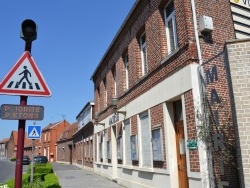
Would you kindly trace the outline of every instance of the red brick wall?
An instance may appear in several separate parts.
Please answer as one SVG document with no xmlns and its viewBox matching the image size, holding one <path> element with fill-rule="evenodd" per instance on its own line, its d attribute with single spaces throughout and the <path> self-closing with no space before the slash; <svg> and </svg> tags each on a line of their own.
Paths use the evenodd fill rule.
<svg viewBox="0 0 250 188">
<path fill-rule="evenodd" d="M 7 145 L 7 156 L 9 159 L 14 158 L 16 158 L 16 153 L 17 147 L 14 142 L 14 138 L 12 137 L 10 137 L 10 139 Z"/>
<path fill-rule="evenodd" d="M 112 113 L 110 105 L 105 111 L 102 103 L 103 99 L 97 95 L 96 88 L 102 88 L 102 81 L 105 76 L 110 74 L 111 70 L 115 65 L 117 72 L 118 89 L 117 93 L 120 98 L 118 107 L 124 106 L 157 85 L 159 83 L 188 65 L 194 63 L 198 63 L 191 5 L 191 0 L 174 0 L 178 40 L 178 49 L 176 53 L 168 59 L 164 59 L 167 57 L 166 32 L 164 24 L 164 20 L 163 9 L 169 0 L 159 0 L 143 1 L 141 0 L 131 14 L 129 19 L 124 25 L 121 31 L 108 51 L 103 59 L 100 66 L 93 76 L 93 81 L 95 85 L 95 102 L 102 113 L 101 119 L 109 116 Z M 230 8 L 230 2 L 225 0 L 211 1 L 201 1 L 195 0 L 196 6 L 197 21 L 199 24 L 199 19 L 201 15 L 213 17 L 214 31 L 210 34 L 205 35 L 201 34 L 199 36 L 203 61 L 210 59 L 220 52 L 223 48 L 225 41 L 234 38 L 234 30 Z M 187 91 L 185 95 L 188 135 L 188 139 L 194 139 L 196 135 L 194 120 L 194 106 L 192 96 L 192 91 Z M 145 77 L 141 77 L 141 68 L 140 51 L 138 38 L 143 31 L 146 33 L 147 53 L 149 72 Z M 129 90 L 124 91 L 124 66 L 122 56 L 128 50 L 130 66 L 129 79 Z M 191 172 L 199 172 L 200 168 L 198 162 L 198 151 L 189 151 L 191 167 Z M 131 117 L 131 134 L 137 134 L 137 115 Z M 223 80 L 219 93 L 229 98 L 225 88 L 226 87 L 225 80 Z M 108 96 L 108 105 L 110 102 L 112 96 Z M 113 94 L 110 90 L 107 95 Z"/>
<path fill-rule="evenodd" d="M 84 155 L 86 151 L 86 156 L 84 156 L 84 166 L 90 167 L 93 168 L 93 140 L 92 142 L 91 138 L 93 135 L 93 130 L 94 128 L 92 124 L 91 125 L 86 127 L 84 130 L 83 137 L 85 140 L 84 144 L 83 145 L 83 155 Z"/>
<path fill-rule="evenodd" d="M 197 133 L 195 119 L 195 108 L 193 100 L 193 95 L 192 90 L 189 91 L 184 93 L 185 101 L 186 120 L 187 128 L 187 132 L 188 136 L 187 140 L 197 140 Z M 187 150 L 189 151 L 190 167 L 190 171 L 193 172 L 200 172 L 199 156 L 198 149 L 196 150 Z"/>
<path fill-rule="evenodd" d="M 67 143 L 68 142 L 60 142 L 62 143 L 57 143 L 57 159 L 58 161 L 62 161 L 68 163 L 70 162 L 70 149 Z"/>
<path fill-rule="evenodd" d="M 57 124 L 56 124 L 50 128 L 46 129 L 46 128 L 42 130 L 41 143 L 42 148 L 41 149 L 41 155 L 46 155 L 48 157 L 49 161 L 56 161 L 57 157 L 56 154 L 56 150 L 55 145 L 57 141 L 58 141 L 61 134 L 66 128 L 70 126 L 69 122 L 68 122 L 65 120 L 61 122 Z M 44 154 L 44 148 L 46 148 L 46 153 Z M 45 138 L 45 133 L 46 135 L 46 141 Z M 48 149 L 49 146 L 49 151 Z M 54 155 L 51 155 L 52 154 Z"/>
</svg>

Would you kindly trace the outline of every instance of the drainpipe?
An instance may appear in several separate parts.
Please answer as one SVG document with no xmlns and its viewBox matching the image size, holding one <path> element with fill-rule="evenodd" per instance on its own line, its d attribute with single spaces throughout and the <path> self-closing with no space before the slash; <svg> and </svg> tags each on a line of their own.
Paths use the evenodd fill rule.
<svg viewBox="0 0 250 188">
<path fill-rule="evenodd" d="M 199 61 L 198 76 L 200 76 L 199 74 L 203 75 L 203 71 L 202 66 L 201 66 L 203 62 L 202 58 L 200 42 L 199 37 L 197 25 L 197 20 L 196 9 L 194 0 L 191 0 L 192 11 L 194 27 L 194 31 L 196 43 L 198 58 Z M 201 177 L 202 187 L 206 187 L 209 188 L 210 186 L 210 175 L 208 163 L 208 155 L 207 151 L 203 149 L 203 152 L 198 154 L 202 154 L 203 157 L 202 157 L 204 161 L 200 161 L 202 162 L 201 166 L 203 166 L 203 169 L 201 169 Z M 200 89 L 199 87 L 200 92 L 198 92 L 202 95 L 204 91 L 203 87 L 200 82 Z M 212 186 L 212 181 L 211 184 Z"/>
</svg>

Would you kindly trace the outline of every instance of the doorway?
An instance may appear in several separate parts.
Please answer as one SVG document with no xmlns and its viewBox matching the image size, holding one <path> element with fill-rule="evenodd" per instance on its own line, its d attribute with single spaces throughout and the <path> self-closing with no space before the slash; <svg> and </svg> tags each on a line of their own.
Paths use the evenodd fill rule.
<svg viewBox="0 0 250 188">
<path fill-rule="evenodd" d="M 182 105 L 181 100 L 179 100 L 173 103 L 174 111 L 174 124 L 175 128 L 176 144 L 177 160 L 178 172 L 179 184 L 179 188 L 189 188 L 188 182 L 187 171 L 186 155 L 185 146 L 185 138 L 183 120 Z"/>
</svg>

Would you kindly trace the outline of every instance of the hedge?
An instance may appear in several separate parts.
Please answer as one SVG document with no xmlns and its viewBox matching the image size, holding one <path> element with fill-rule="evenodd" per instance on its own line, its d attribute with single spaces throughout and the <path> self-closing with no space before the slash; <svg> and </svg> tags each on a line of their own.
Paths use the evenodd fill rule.
<svg viewBox="0 0 250 188">
<path fill-rule="evenodd" d="M 48 164 L 34 164 L 34 170 L 33 179 L 33 183 L 30 183 L 30 178 L 31 168 L 29 164 L 29 166 L 26 174 L 23 174 L 22 179 L 22 188 L 31 188 L 29 187 L 36 188 L 42 188 L 40 187 L 47 188 L 59 188 L 61 187 L 58 180 L 57 176 L 53 173 L 53 169 L 51 164 L 47 163 Z M 10 178 L 5 184 L 7 184 L 9 188 L 14 188 L 15 181 L 14 178 Z"/>
</svg>

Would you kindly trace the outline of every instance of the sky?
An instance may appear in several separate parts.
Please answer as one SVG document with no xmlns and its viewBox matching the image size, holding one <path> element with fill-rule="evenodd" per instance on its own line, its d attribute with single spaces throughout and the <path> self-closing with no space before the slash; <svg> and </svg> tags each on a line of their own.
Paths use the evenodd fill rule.
<svg viewBox="0 0 250 188">
<path fill-rule="evenodd" d="M 26 127 L 35 123 L 44 127 L 48 125 L 65 119 L 70 123 L 76 122 L 76 117 L 87 103 L 94 100 L 94 87 L 91 77 L 122 24 L 135 2 L 135 0 L 100 0 L 96 1 L 78 0 L 71 1 L 69 0 L 42 0 L 44 1 L 25 0 L 19 1 L 9 0 L 0 2 L 0 83 L 22 55 L 25 49 L 25 41 L 20 38 L 21 25 L 24 20 L 29 19 L 34 20 L 38 27 L 37 39 L 32 42 L 31 54 L 37 66 L 45 80 L 52 94 L 51 97 L 39 97 L 29 96 L 27 100 L 27 105 L 36 105 L 44 107 L 44 119 L 36 122 L 29 120 L 26 121 Z M 0 119 L 0 139 L 9 138 L 12 130 L 18 131 L 18 120 L 4 120 Z M 7 104 L 20 105 L 20 96 L 5 95 L 0 94 L 0 105 Z"/>
</svg>

